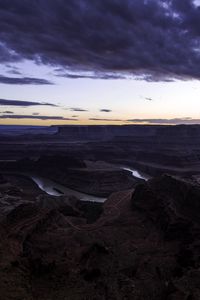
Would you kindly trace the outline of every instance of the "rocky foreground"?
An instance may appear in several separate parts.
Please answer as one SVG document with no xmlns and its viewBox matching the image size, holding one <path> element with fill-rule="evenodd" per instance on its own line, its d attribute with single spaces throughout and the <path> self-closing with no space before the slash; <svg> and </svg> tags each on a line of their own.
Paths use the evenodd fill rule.
<svg viewBox="0 0 200 300">
<path fill-rule="evenodd" d="M 200 300 L 200 185 L 165 175 L 138 185 L 135 189 L 113 193 L 103 205 L 84 204 L 72 197 L 65 197 L 55 198 L 39 193 L 38 189 L 30 182 L 26 182 L 25 190 L 13 178 L 11 183 L 1 175 L 0 182 L 0 232 L 1 236 L 0 245 L 0 299 L 39 300 L 102 300 L 106 299 L 157 300 Z"/>
</svg>

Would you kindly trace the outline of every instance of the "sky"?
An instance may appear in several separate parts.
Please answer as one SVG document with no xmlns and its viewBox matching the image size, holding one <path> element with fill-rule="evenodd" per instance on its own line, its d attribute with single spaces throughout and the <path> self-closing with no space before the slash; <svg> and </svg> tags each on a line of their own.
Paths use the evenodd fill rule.
<svg viewBox="0 0 200 300">
<path fill-rule="evenodd" d="M 200 124 L 200 0 L 89 0 L 0 0 L 0 124 L 52 125 L 57 124 L 171 124 Z"/>
</svg>

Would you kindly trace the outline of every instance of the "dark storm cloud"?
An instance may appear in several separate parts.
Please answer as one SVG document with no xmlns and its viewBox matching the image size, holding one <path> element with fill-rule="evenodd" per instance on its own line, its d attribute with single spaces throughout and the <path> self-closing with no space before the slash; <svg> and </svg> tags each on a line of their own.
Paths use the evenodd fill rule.
<svg viewBox="0 0 200 300">
<path fill-rule="evenodd" d="M 174 118 L 172 119 L 132 119 L 126 120 L 129 122 L 136 123 L 140 123 L 157 124 L 170 124 L 174 125 L 181 124 L 200 124 L 200 119 L 186 118 Z"/>
<path fill-rule="evenodd" d="M 40 116 L 32 115 L 0 115 L 0 119 L 29 119 L 46 120 L 63 120 L 78 121 L 78 119 L 71 118 L 67 118 L 60 116 L 46 116 L 38 115 Z"/>
<path fill-rule="evenodd" d="M 108 109 L 100 109 L 100 112 L 112 112 L 112 110 Z"/>
<path fill-rule="evenodd" d="M 89 120 L 96 121 L 109 121 L 107 122 L 111 121 L 111 122 L 115 121 L 120 122 L 125 120 L 116 119 L 112 119 L 100 118 L 89 118 Z"/>
<path fill-rule="evenodd" d="M 53 84 L 53 83 L 45 79 L 38 78 L 24 77 L 18 78 L 20 77 L 9 77 L 2 75 L 0 75 L 0 84 L 4 84 L 21 85 L 49 85 Z"/>
<path fill-rule="evenodd" d="M 77 112 L 86 112 L 89 111 L 81 108 L 80 108 L 70 108 L 70 111 Z"/>
<path fill-rule="evenodd" d="M 57 107 L 57 105 L 49 103 L 41 102 L 24 101 L 20 100 L 14 100 L 0 99 L 0 105 L 3 106 L 18 106 L 22 107 L 35 106 L 42 106 L 40 105 L 45 106 L 43 105 L 47 106 L 50 106 Z"/>
<path fill-rule="evenodd" d="M 36 0 L 32 1 L 24 0 L 0 0 L 0 62 L 11 62 L 26 58 L 41 63 L 50 64 L 69 71 L 91 71 L 103 74 L 129 74 L 148 81 L 170 81 L 176 78 L 181 79 L 200 78 L 200 9 L 190 0 L 93 0 L 57 0 Z M 72 78 L 81 78 L 80 75 L 67 74 Z"/>
<path fill-rule="evenodd" d="M 0 63 L 10 62 L 14 62 L 19 61 L 23 58 L 20 55 L 16 54 L 15 50 L 9 49 L 2 43 L 1 42 L 1 37 L 0 39 Z M 1 17 L 2 7 L 2 0 L 0 3 L 0 15 Z"/>
</svg>

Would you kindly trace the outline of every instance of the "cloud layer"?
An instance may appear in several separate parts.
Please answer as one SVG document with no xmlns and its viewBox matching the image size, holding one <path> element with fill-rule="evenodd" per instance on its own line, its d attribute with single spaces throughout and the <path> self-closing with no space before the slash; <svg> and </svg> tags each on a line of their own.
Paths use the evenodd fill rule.
<svg viewBox="0 0 200 300">
<path fill-rule="evenodd" d="M 127 120 L 127 122 L 135 123 L 139 123 L 144 124 L 142 123 L 153 124 L 169 124 L 173 125 L 184 124 L 200 124 L 200 119 L 195 119 L 187 117 L 186 118 L 182 118 L 164 119 L 131 119 Z"/>
<path fill-rule="evenodd" d="M 60 116 L 50 116 L 34 115 L 12 115 L 9 114 L 5 115 L 0 115 L 0 119 L 29 119 L 42 120 L 46 121 L 44 120 L 61 120 L 61 121 L 63 120 L 78 121 L 78 119 L 71 118 L 67 118 Z"/>
<path fill-rule="evenodd" d="M 124 120 L 117 119 L 113 119 L 101 118 L 89 118 L 89 120 L 94 121 L 99 121 L 114 122 L 123 122 Z"/>
<path fill-rule="evenodd" d="M 0 99 L 0 105 L 3 106 L 19 106 L 23 107 L 34 106 L 54 106 L 56 107 L 57 105 L 51 103 L 39 102 L 26 101 L 18 100 L 14 100 Z"/>
<path fill-rule="evenodd" d="M 20 77 L 22 78 L 16 77 L 9 77 L 1 75 L 0 76 L 0 84 L 4 84 L 19 85 L 49 85 L 53 84 L 52 82 L 45 79 L 38 78 L 26 77 Z"/>
<path fill-rule="evenodd" d="M 11 111 L 2 111 L 4 112 L 0 112 L 2 114 L 13 114 L 15 112 Z"/>
<path fill-rule="evenodd" d="M 70 111 L 77 112 L 86 112 L 88 111 L 82 108 L 70 108 Z"/>
<path fill-rule="evenodd" d="M 185 79 L 192 78 L 200 78 L 200 10 L 192 0 L 96 0 L 57 0 L 41 0 L 29 1 L 9 0 L 5 1 L 0 0 L 0 62 L 12 62 L 19 61 L 24 58 L 33 60 L 37 62 L 67 68 L 67 70 L 100 72 L 105 79 L 108 74 L 131 74 L 148 81 L 171 80 L 175 78 Z M 82 77 L 68 73 L 66 77 L 73 78 Z"/>
<path fill-rule="evenodd" d="M 125 75 L 115 74 L 105 74 L 97 72 L 94 73 L 90 75 L 84 74 L 78 73 L 80 74 L 65 73 L 61 72 L 61 73 L 56 75 L 56 76 L 61 77 L 63 77 L 71 79 L 95 79 L 110 80 L 121 79 L 125 79 L 126 77 Z"/>
<path fill-rule="evenodd" d="M 100 109 L 100 112 L 112 112 L 112 110 L 108 109 Z"/>
</svg>

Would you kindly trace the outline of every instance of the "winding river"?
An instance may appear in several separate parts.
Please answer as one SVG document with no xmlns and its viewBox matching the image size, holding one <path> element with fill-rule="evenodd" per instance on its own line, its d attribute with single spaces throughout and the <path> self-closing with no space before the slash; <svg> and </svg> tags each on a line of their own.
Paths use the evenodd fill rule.
<svg viewBox="0 0 200 300">
<path fill-rule="evenodd" d="M 132 173 L 132 177 L 133 176 L 137 178 L 142 179 L 146 181 L 150 178 L 150 177 L 144 174 L 143 174 L 136 170 L 131 168 L 126 167 L 122 167 L 122 169 L 126 170 Z"/>
<path fill-rule="evenodd" d="M 30 178 L 36 183 L 39 188 L 48 194 L 54 196 L 70 195 L 74 195 L 82 201 L 88 201 L 101 203 L 105 202 L 106 198 L 97 197 L 92 195 L 90 195 L 83 193 L 77 191 L 66 187 L 51 180 L 46 178 L 35 175 L 29 175 Z M 133 176 L 141 179 L 148 180 L 147 176 L 144 175 L 140 173 L 136 170 L 126 167 L 120 167 L 123 169 L 128 171 L 132 173 Z"/>
<path fill-rule="evenodd" d="M 82 201 L 88 201 L 101 203 L 105 202 L 106 198 L 98 197 L 79 192 L 75 190 L 68 188 L 49 179 L 35 175 L 30 175 L 31 179 L 37 184 L 39 188 L 48 194 L 53 196 L 57 196 L 72 195 L 78 198 Z"/>
</svg>

